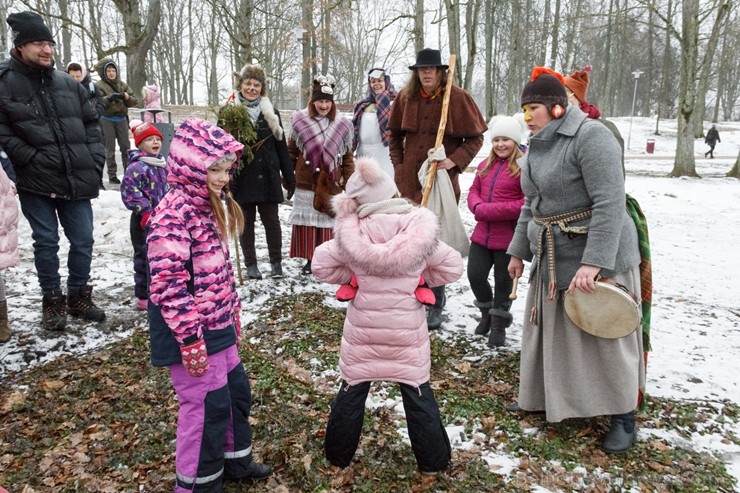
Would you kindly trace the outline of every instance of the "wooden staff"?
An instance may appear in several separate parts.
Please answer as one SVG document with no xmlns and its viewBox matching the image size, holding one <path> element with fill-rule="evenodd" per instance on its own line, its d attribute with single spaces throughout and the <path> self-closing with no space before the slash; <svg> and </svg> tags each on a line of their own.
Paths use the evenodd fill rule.
<svg viewBox="0 0 740 493">
<path fill-rule="evenodd" d="M 449 57 L 449 66 L 446 85 L 441 112 L 441 117 L 436 138 L 434 150 L 438 148 L 442 145 L 447 119 L 450 96 L 453 83 L 455 65 L 456 61 L 456 55 L 452 54 Z M 426 208 L 432 186 L 435 180 L 437 171 L 436 167 L 437 161 L 431 161 L 428 166 L 427 178 L 423 192 L 421 206 Z"/>
<path fill-rule="evenodd" d="M 516 300 L 517 298 L 517 293 L 519 277 L 518 276 L 514 278 L 512 291 L 509 297 L 510 300 Z"/>
<path fill-rule="evenodd" d="M 236 234 L 234 237 L 234 247 L 236 258 L 237 269 L 237 273 L 239 281 L 240 286 L 244 285 L 244 281 L 241 267 L 239 251 L 239 245 L 238 240 Z"/>
</svg>

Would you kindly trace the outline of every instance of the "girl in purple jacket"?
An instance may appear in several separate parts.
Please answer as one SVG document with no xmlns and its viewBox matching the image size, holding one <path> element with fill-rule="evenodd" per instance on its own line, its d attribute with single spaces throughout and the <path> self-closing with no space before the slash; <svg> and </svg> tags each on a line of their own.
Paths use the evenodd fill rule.
<svg viewBox="0 0 740 493">
<path fill-rule="evenodd" d="M 241 210 L 226 188 L 243 150 L 243 145 L 222 129 L 200 119 L 190 118 L 178 128 L 170 148 L 168 160 L 168 184 L 170 188 L 149 219 L 147 240 L 150 276 L 149 328 L 153 365 L 168 367 L 179 404 L 176 451 L 176 493 L 190 491 L 221 492 L 224 479 L 264 479 L 272 474 L 272 467 L 252 461 L 252 430 L 249 422 L 251 395 L 249 379 L 237 352 L 240 336 L 240 303 L 229 255 L 228 236 L 238 236 L 243 226 Z"/>
<path fill-rule="evenodd" d="M 524 128 L 515 117 L 499 116 L 491 120 L 492 151 L 480 164 L 467 198 L 469 208 L 477 222 L 471 240 L 467 272 L 470 285 L 476 299 L 474 303 L 481 311 L 481 320 L 475 330 L 475 334 L 484 335 L 489 333 L 488 347 L 498 347 L 505 344 L 505 330 L 512 322 L 509 295 L 514 284 L 508 273 L 509 256 L 505 253 L 512 238 L 524 199 L 520 183 L 520 169 L 516 160 L 523 156 L 520 147 Z M 493 267 L 495 284 L 493 290 L 488 278 Z"/>
</svg>

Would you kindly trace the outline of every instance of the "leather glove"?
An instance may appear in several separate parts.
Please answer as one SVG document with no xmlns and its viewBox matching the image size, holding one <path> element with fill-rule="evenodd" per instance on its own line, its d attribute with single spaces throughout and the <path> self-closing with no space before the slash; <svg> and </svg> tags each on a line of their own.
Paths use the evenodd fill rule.
<svg viewBox="0 0 740 493">
<path fill-rule="evenodd" d="M 353 299 L 356 295 L 358 288 L 357 280 L 355 275 L 353 275 L 349 283 L 341 285 L 337 291 L 335 295 L 336 299 L 340 301 L 349 301 Z"/>
<path fill-rule="evenodd" d="M 124 99 L 124 97 L 122 93 L 114 93 L 109 96 L 108 97 L 109 101 L 123 101 Z"/>
<path fill-rule="evenodd" d="M 182 362 L 191 377 L 201 377 L 206 374 L 209 368 L 208 356 L 206 346 L 204 339 L 199 339 L 194 342 L 180 346 Z"/>
<path fill-rule="evenodd" d="M 146 230 L 146 227 L 148 223 L 149 219 L 151 215 L 151 211 L 144 213 L 141 217 L 140 223 L 140 227 L 144 230 Z"/>
<path fill-rule="evenodd" d="M 289 200 L 294 196 L 295 190 L 295 185 L 288 185 L 285 187 L 287 191 L 287 200 Z"/>
<path fill-rule="evenodd" d="M 425 305 L 432 306 L 436 304 L 436 298 L 434 293 L 428 286 L 423 276 L 420 276 L 419 284 L 415 291 L 415 295 L 418 301 Z"/>
</svg>

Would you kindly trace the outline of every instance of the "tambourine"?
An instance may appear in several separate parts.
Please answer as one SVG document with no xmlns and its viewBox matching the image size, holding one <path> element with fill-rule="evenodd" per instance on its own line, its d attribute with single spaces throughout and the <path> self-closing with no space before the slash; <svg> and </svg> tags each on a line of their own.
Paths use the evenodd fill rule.
<svg viewBox="0 0 740 493">
<path fill-rule="evenodd" d="M 566 293 L 564 300 L 565 311 L 572 323 L 587 333 L 601 338 L 614 339 L 624 337 L 634 332 L 639 326 L 641 322 L 641 311 L 637 302 L 624 290 L 608 282 L 595 281 L 596 288 L 594 293 L 588 293 L 577 289 L 572 292 Z"/>
</svg>

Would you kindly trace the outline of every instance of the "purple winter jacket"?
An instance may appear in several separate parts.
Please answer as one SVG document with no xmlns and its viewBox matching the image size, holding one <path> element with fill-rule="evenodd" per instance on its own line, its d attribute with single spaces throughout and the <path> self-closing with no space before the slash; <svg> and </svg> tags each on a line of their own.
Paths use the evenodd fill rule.
<svg viewBox="0 0 740 493">
<path fill-rule="evenodd" d="M 360 219 L 355 200 L 342 193 L 331 199 L 335 212 L 334 239 L 317 247 L 312 263 L 312 271 L 319 280 L 330 283 L 345 284 L 355 274 L 359 290 L 349 304 L 343 330 L 339 364 L 341 377 L 351 386 L 366 381 L 394 381 L 418 387 L 430 379 L 430 343 L 425 306 L 416 299 L 415 292 L 422 274 L 430 287 L 446 284 L 459 280 L 463 272 L 463 263 L 459 252 L 439 240 L 439 222 L 435 214 L 427 209 L 417 208 L 403 214 L 374 214 Z"/>
<path fill-rule="evenodd" d="M 520 178 L 511 176 L 506 160 L 497 157 L 488 173 L 484 177 L 478 173 L 487 165 L 484 159 L 478 166 L 478 171 L 470 188 L 467 200 L 469 210 L 473 213 L 477 223 L 471 237 L 471 242 L 491 250 L 506 250 L 512 239 L 524 200 L 524 194 L 520 185 Z"/>
<path fill-rule="evenodd" d="M 227 241 L 222 241 L 210 202 L 207 181 L 208 167 L 230 151 L 241 157 L 243 145 L 220 128 L 198 119 L 189 119 L 182 124 L 175 134 L 168 157 L 168 184 L 170 189 L 157 206 L 148 224 L 150 229 L 147 238 L 149 267 L 151 276 L 149 317 L 153 365 L 162 366 L 180 363 L 179 345 L 204 338 L 209 355 L 224 349 L 236 343 L 235 323 L 239 321 L 240 301 L 236 287 Z"/>
</svg>

